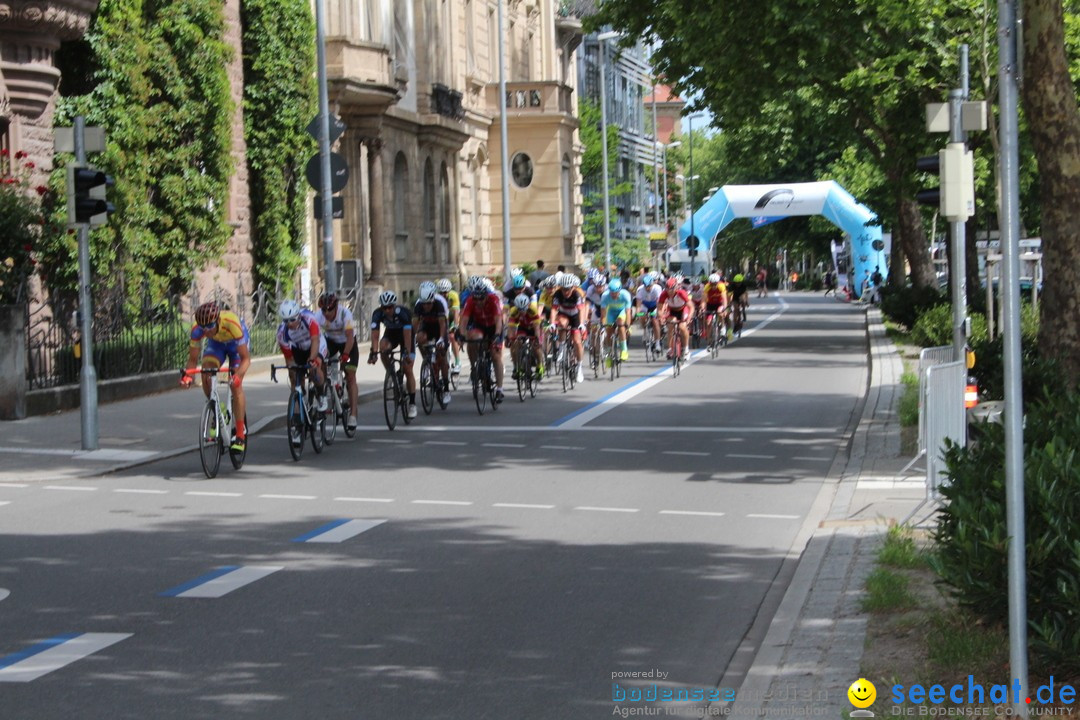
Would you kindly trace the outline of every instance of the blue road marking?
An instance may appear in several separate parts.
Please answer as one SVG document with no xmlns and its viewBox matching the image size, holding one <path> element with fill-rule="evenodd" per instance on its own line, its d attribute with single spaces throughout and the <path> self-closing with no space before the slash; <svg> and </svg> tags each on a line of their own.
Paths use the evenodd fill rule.
<svg viewBox="0 0 1080 720">
<path fill-rule="evenodd" d="M 345 524 L 351 521 L 349 519 L 340 519 L 327 524 L 298 537 L 293 539 L 292 542 L 306 542 L 318 536 L 328 532 Z"/>
<path fill-rule="evenodd" d="M 226 566 L 206 574 L 188 582 L 158 594 L 163 597 L 175 597 L 189 590 L 223 576 L 238 569 L 241 566 Z"/>
<path fill-rule="evenodd" d="M 59 635 L 36 644 L 26 649 L 1 658 L 0 659 L 0 669 L 7 667 L 83 635 L 83 632 Z"/>
</svg>

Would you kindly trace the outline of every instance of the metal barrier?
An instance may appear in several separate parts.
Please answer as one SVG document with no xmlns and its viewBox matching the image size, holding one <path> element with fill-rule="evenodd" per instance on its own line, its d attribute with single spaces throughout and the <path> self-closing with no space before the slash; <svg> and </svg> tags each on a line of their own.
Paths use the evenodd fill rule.
<svg viewBox="0 0 1080 720">
<path fill-rule="evenodd" d="M 924 400 L 926 415 L 924 444 L 927 456 L 927 491 L 936 499 L 938 495 L 938 488 L 944 475 L 943 455 L 946 438 L 961 446 L 967 445 L 967 424 L 964 396 L 967 369 L 965 362 L 957 361 L 929 367 L 926 373 L 926 392 Z"/>
<path fill-rule="evenodd" d="M 920 457 L 927 449 L 924 443 L 924 427 L 926 414 L 925 407 L 927 369 L 953 361 L 955 352 L 953 346 L 939 346 L 941 347 L 924 348 L 919 354 L 918 427 L 918 449 Z"/>
</svg>

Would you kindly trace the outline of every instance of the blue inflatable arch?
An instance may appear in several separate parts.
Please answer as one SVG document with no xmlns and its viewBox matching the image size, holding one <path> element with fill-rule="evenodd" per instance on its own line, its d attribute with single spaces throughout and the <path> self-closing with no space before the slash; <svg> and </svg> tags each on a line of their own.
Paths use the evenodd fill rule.
<svg viewBox="0 0 1080 720">
<path fill-rule="evenodd" d="M 711 244 L 719 232 L 736 218 L 766 218 L 773 220 L 793 216 L 822 215 L 850 236 L 853 266 L 849 276 L 853 291 L 859 295 L 866 271 L 872 273 L 878 268 L 884 278 L 888 273 L 881 241 L 882 233 L 880 225 L 869 225 L 877 220 L 877 216 L 834 181 L 775 185 L 725 185 L 693 214 L 693 226 L 699 250 L 712 256 Z M 686 250 L 692 222 L 684 222 L 679 231 L 679 248 Z"/>
</svg>

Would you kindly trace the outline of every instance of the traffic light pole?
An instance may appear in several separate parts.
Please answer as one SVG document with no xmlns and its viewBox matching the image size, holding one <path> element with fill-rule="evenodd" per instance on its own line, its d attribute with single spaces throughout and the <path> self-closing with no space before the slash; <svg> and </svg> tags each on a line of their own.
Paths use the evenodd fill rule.
<svg viewBox="0 0 1080 720">
<path fill-rule="evenodd" d="M 97 376 L 93 360 L 90 256 L 89 239 L 89 225 L 81 222 L 78 226 L 79 291 L 79 309 L 82 363 L 80 373 L 80 397 L 81 443 L 82 450 L 97 450 L 99 446 L 98 417 Z M 85 118 L 80 115 L 74 118 L 73 133 L 76 162 L 82 165 L 86 165 Z"/>
<path fill-rule="evenodd" d="M 332 293 L 337 291 L 334 245 L 333 240 L 333 201 L 331 190 L 330 129 L 328 87 L 325 44 L 325 26 L 326 4 L 325 0 L 316 0 L 317 50 L 319 110 L 318 132 L 321 184 L 321 218 L 325 272 L 325 291 Z"/>
<path fill-rule="evenodd" d="M 966 295 L 966 220 L 950 221 L 950 233 L 952 266 L 950 274 L 950 281 L 953 310 L 953 333 L 954 361 L 966 361 L 967 338 L 966 333 L 967 312 Z M 960 89 L 953 89 L 949 95 L 950 143 L 966 143 L 966 135 L 962 126 L 962 103 L 966 99 L 964 91 Z M 966 77 L 966 51 L 962 58 L 962 75 Z"/>
</svg>

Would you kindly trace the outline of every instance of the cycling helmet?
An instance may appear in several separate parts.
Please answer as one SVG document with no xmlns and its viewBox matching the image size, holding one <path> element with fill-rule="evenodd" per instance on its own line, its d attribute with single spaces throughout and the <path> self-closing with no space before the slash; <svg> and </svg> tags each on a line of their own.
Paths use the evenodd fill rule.
<svg viewBox="0 0 1080 720">
<path fill-rule="evenodd" d="M 426 281 L 419 285 L 419 299 L 421 302 L 428 303 L 434 300 L 436 293 L 436 286 L 434 282 Z"/>
<path fill-rule="evenodd" d="M 611 293 L 615 294 L 619 293 L 622 289 L 622 283 L 620 279 L 612 279 L 608 285 L 608 288 Z"/>
<path fill-rule="evenodd" d="M 215 325 L 218 321 L 220 313 L 220 308 L 216 302 L 208 302 L 199 306 L 194 313 L 195 322 L 201 326 L 210 326 Z"/>
<path fill-rule="evenodd" d="M 555 275 L 551 275 L 543 280 L 542 286 L 549 289 L 555 287 L 557 283 L 557 279 Z"/>
<path fill-rule="evenodd" d="M 525 287 L 526 280 L 525 276 L 519 273 L 514 275 L 512 279 L 514 289 L 521 289 Z"/>
<path fill-rule="evenodd" d="M 522 293 L 515 296 L 514 302 L 515 306 L 521 311 L 525 311 L 529 307 L 531 300 L 528 296 Z"/>
<path fill-rule="evenodd" d="M 520 277 L 524 277 L 523 270 L 519 267 L 514 267 L 511 272 L 511 277 L 514 278 Z"/>
<path fill-rule="evenodd" d="M 712 284 L 716 284 L 720 282 L 720 274 L 714 273 L 709 276 L 708 281 Z"/>
<path fill-rule="evenodd" d="M 476 292 L 479 287 L 484 287 L 484 277 L 477 275 L 469 276 L 467 283 L 467 288 L 469 292 Z"/>
<path fill-rule="evenodd" d="M 594 284 L 600 282 L 603 277 L 602 273 L 598 269 L 594 268 L 588 271 L 587 277 L 590 282 Z"/>
<path fill-rule="evenodd" d="M 650 286 L 654 283 L 656 278 L 652 273 L 644 275 L 641 282 L 647 287 Z"/>
<path fill-rule="evenodd" d="M 578 280 L 575 275 L 568 273 L 564 273 L 558 282 L 561 288 L 570 288 L 575 286 L 574 281 Z"/>
<path fill-rule="evenodd" d="M 674 290 L 678 285 L 678 281 L 675 277 L 667 278 L 666 285 L 667 290 Z"/>
<path fill-rule="evenodd" d="M 452 289 L 452 284 L 450 280 L 446 278 L 443 278 L 438 281 L 436 285 L 437 291 L 441 293 L 449 293 Z"/>
<path fill-rule="evenodd" d="M 570 287 L 578 287 L 582 284 L 580 278 L 575 275 L 571 274 L 570 276 Z"/>
<path fill-rule="evenodd" d="M 483 284 L 487 290 L 487 291 L 491 292 L 495 292 L 495 284 L 490 278 L 484 277 L 482 280 Z"/>
<path fill-rule="evenodd" d="M 743 282 L 745 280 L 744 276 L 740 273 L 734 276 L 733 280 L 737 283 Z"/>
<path fill-rule="evenodd" d="M 281 319 L 286 322 L 294 320 L 298 318 L 301 312 L 300 304 L 296 300 L 290 299 L 286 299 L 280 304 L 278 312 Z"/>
<path fill-rule="evenodd" d="M 330 312 L 337 308 L 338 302 L 338 298 L 336 294 L 328 291 L 321 294 L 318 300 L 318 307 L 325 312 Z"/>
<path fill-rule="evenodd" d="M 379 300 L 380 306 L 388 306 L 397 304 L 397 295 L 393 292 L 388 290 L 380 293 Z"/>
</svg>

